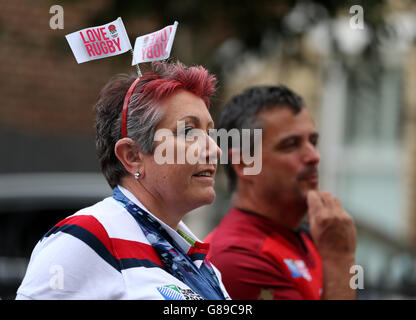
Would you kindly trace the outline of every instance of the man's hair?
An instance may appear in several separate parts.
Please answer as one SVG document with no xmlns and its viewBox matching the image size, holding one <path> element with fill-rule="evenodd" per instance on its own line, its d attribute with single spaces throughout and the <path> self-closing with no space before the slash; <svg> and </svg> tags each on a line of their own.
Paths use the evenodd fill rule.
<svg viewBox="0 0 416 320">
<path fill-rule="evenodd" d="M 168 63 L 158 62 L 152 62 L 150 71 L 143 76 L 136 86 L 128 104 L 127 135 L 143 153 L 150 154 L 154 152 L 154 137 L 156 128 L 162 119 L 163 114 L 158 104 L 162 99 L 170 97 L 177 89 L 183 89 L 194 94 L 202 99 L 209 109 L 210 103 L 210 97 L 215 93 L 217 80 L 214 76 L 201 66 L 187 67 L 179 62 Z M 128 173 L 116 156 L 114 150 L 116 142 L 121 138 L 121 123 L 123 103 L 126 93 L 138 76 L 122 74 L 110 80 L 101 91 L 94 107 L 96 115 L 96 147 L 101 169 L 108 183 L 113 188 L 119 184 L 122 177 Z"/>
<path fill-rule="evenodd" d="M 251 140 L 250 145 L 251 154 L 254 149 L 253 128 L 263 129 L 263 125 L 258 116 L 260 112 L 276 108 L 286 108 L 291 110 L 296 114 L 300 112 L 304 107 L 304 103 L 301 97 L 283 85 L 277 86 L 259 86 L 247 88 L 240 94 L 233 96 L 230 100 L 224 107 L 220 115 L 218 128 L 223 128 L 227 130 L 236 129 L 240 131 L 240 138 L 242 135 L 242 129 L 250 129 Z M 236 189 L 237 181 L 237 176 L 229 160 L 225 168 L 228 179 L 231 193 Z M 227 148 L 227 152 L 232 147 L 229 140 Z"/>
</svg>

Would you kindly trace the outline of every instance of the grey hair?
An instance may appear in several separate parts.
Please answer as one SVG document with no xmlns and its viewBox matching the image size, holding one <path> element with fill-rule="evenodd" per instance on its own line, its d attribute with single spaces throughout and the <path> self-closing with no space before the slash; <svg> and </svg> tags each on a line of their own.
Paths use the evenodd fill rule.
<svg viewBox="0 0 416 320">
<path fill-rule="evenodd" d="M 121 120 L 122 116 L 121 111 L 125 95 L 130 86 L 137 77 L 134 75 L 127 75 L 123 74 L 115 77 L 104 87 L 100 94 L 99 99 L 94 108 L 96 112 L 96 147 L 101 169 L 105 177 L 111 188 L 113 188 L 119 184 L 122 177 L 128 173 L 116 156 L 114 150 L 116 142 L 121 138 Z M 132 94 L 129 104 L 127 123 L 127 136 L 133 140 L 135 145 L 142 152 L 146 154 L 152 154 L 155 146 L 154 135 L 157 127 L 163 116 L 163 112 L 161 108 L 155 107 L 149 102 L 137 107 L 140 94 Z M 142 85 L 141 81 L 138 86 Z"/>
<path fill-rule="evenodd" d="M 155 146 L 154 136 L 158 125 L 162 119 L 163 115 L 162 109 L 157 107 L 152 106 L 149 102 L 135 109 L 133 108 L 137 106 L 139 98 L 139 94 L 133 94 L 128 107 L 129 109 L 129 113 L 127 119 L 127 136 L 133 140 L 140 151 L 146 154 L 152 154 Z M 114 133 L 119 133 L 121 129 L 121 113 L 117 122 L 119 125 Z"/>
</svg>

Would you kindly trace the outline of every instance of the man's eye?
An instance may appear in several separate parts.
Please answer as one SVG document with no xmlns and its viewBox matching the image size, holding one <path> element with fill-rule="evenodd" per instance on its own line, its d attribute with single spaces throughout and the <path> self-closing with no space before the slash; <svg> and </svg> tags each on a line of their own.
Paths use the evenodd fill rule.
<svg viewBox="0 0 416 320">
<path fill-rule="evenodd" d="M 295 139 L 292 139 L 285 141 L 278 146 L 278 149 L 283 150 L 289 149 L 293 148 L 297 146 L 297 140 Z"/>
<path fill-rule="evenodd" d="M 318 144 L 318 140 L 319 141 L 318 137 L 313 137 L 310 139 L 310 143 L 315 146 L 319 145 Z"/>
</svg>

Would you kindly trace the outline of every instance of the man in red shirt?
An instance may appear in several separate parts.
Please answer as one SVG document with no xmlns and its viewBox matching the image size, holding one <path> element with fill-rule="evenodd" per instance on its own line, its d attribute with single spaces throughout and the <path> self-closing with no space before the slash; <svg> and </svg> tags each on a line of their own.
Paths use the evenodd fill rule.
<svg viewBox="0 0 416 320">
<path fill-rule="evenodd" d="M 262 169 L 258 175 L 246 175 L 244 169 L 254 165 L 245 162 L 242 147 L 228 146 L 229 159 L 226 169 L 232 191 L 232 208 L 207 239 L 210 243 L 210 259 L 221 272 L 223 281 L 230 295 L 234 299 L 355 299 L 355 291 L 348 285 L 352 275 L 348 272 L 355 262 L 356 232 L 353 220 L 344 210 L 339 200 L 327 192 L 318 191 L 318 167 L 320 156 L 317 147 L 319 134 L 300 96 L 283 86 L 265 86 L 250 88 L 231 99 L 222 112 L 218 127 L 228 130 L 262 128 L 261 159 Z M 309 231 L 305 231 L 301 224 L 307 214 L 309 223 Z M 252 151 L 259 146 L 251 142 Z M 241 161 L 233 161 L 237 153 Z"/>
</svg>

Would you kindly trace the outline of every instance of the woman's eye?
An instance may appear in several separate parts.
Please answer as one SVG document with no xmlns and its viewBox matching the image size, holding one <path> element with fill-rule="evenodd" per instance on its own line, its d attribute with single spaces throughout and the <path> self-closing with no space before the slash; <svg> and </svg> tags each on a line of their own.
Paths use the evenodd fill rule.
<svg viewBox="0 0 416 320">
<path fill-rule="evenodd" d="M 185 135 L 187 136 L 192 133 L 192 132 L 194 128 L 192 127 L 186 127 L 184 131 Z"/>
</svg>

